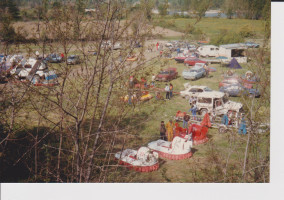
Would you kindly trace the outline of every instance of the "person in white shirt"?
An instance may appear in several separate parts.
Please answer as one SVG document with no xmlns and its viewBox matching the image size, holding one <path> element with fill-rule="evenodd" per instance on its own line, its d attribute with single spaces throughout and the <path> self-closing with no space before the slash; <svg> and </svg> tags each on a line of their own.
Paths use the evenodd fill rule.
<svg viewBox="0 0 284 200">
<path fill-rule="evenodd" d="M 156 76 L 154 75 L 152 75 L 152 80 L 151 84 L 154 88 L 155 84 L 155 80 Z"/>
<path fill-rule="evenodd" d="M 165 88 L 166 94 L 166 99 L 169 100 L 170 100 L 170 89 L 167 83 Z"/>
</svg>

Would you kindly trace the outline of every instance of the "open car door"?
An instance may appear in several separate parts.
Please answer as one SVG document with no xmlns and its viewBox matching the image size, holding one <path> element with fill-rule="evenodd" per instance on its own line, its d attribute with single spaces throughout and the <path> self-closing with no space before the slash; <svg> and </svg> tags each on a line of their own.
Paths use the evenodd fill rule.
<svg viewBox="0 0 284 200">
<path fill-rule="evenodd" d="M 216 115 L 222 115 L 226 113 L 226 111 L 223 105 L 222 99 L 217 99 L 213 102 L 215 103 L 214 107 L 215 105 L 215 111 Z"/>
</svg>

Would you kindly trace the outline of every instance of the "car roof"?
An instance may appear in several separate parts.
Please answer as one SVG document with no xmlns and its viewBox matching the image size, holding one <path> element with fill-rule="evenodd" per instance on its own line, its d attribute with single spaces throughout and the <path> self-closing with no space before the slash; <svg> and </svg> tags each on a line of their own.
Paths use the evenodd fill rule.
<svg viewBox="0 0 284 200">
<path fill-rule="evenodd" d="M 209 88 L 207 86 L 203 86 L 196 85 L 189 87 L 189 89 L 194 88 L 202 89 Z"/>
<path fill-rule="evenodd" d="M 217 91 L 213 91 L 211 92 L 204 92 L 198 95 L 198 98 L 221 98 L 225 95 L 223 94 L 225 93 Z"/>
<path fill-rule="evenodd" d="M 204 68 L 200 66 L 199 66 L 195 66 L 190 69 L 192 70 L 199 70 Z"/>
</svg>

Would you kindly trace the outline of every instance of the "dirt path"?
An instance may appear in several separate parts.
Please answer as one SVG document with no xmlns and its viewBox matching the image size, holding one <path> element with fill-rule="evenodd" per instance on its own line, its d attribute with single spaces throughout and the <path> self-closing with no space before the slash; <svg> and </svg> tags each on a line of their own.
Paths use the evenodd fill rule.
<svg viewBox="0 0 284 200">
<path fill-rule="evenodd" d="M 163 36 L 172 37 L 178 37 L 183 36 L 183 33 L 176 31 L 175 31 L 168 29 L 157 26 L 153 31 L 154 34 L 159 34 Z"/>
</svg>

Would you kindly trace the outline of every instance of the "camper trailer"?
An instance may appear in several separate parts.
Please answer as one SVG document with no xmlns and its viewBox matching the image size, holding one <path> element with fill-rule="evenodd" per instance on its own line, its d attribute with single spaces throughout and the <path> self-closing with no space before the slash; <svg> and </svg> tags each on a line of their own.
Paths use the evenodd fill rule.
<svg viewBox="0 0 284 200">
<path fill-rule="evenodd" d="M 232 44 L 220 45 L 219 56 L 224 56 L 228 58 L 228 60 L 230 60 L 234 58 L 240 63 L 247 63 L 247 58 L 245 54 L 245 50 L 248 48 L 245 44 L 239 43 L 235 43 L 237 44 Z"/>
<path fill-rule="evenodd" d="M 203 45 L 205 46 L 201 46 L 197 49 L 200 54 L 200 56 L 205 57 L 215 57 L 219 56 L 219 47 L 212 45 Z"/>
</svg>

